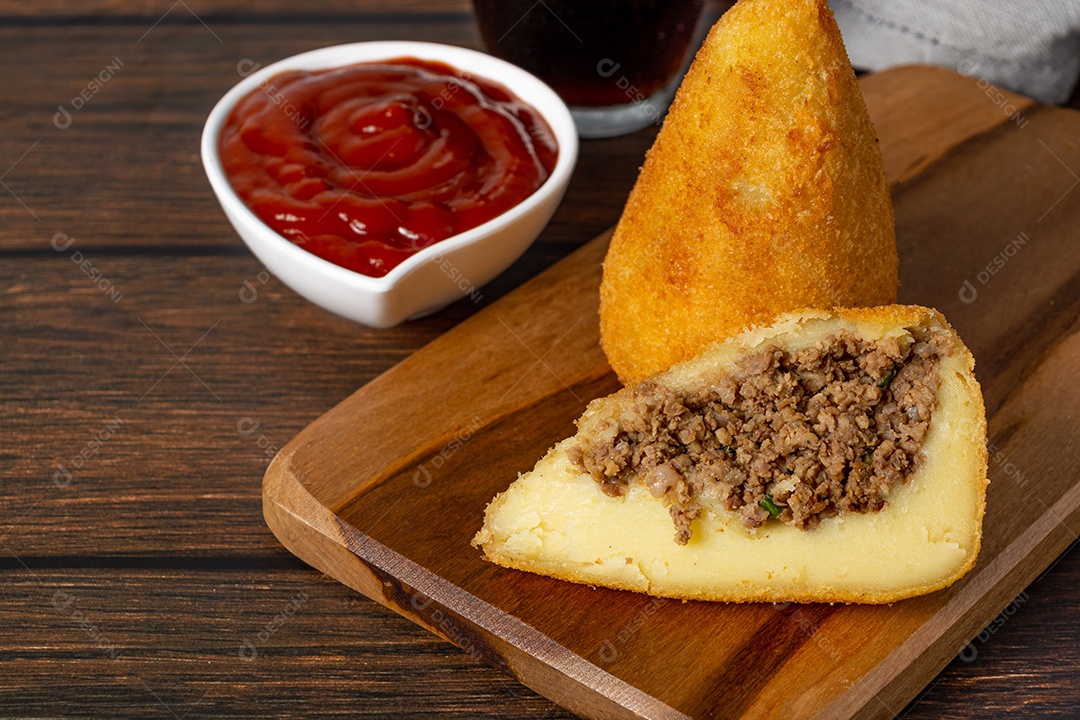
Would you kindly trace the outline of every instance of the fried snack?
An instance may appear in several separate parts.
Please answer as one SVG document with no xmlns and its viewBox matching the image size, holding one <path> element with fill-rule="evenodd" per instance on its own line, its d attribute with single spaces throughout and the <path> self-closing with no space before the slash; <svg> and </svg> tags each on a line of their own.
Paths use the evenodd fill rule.
<svg viewBox="0 0 1080 720">
<path fill-rule="evenodd" d="M 876 138 L 837 27 L 825 0 L 741 0 L 713 28 L 682 83 L 662 129 L 648 155 L 616 229 L 604 265 L 600 310 L 602 345 L 610 363 L 624 383 L 647 377 L 698 354 L 713 342 L 801 307 L 869 306 L 896 302 L 897 262 L 893 213 Z"/>
<path fill-rule="evenodd" d="M 662 374 L 592 402 L 578 422 L 578 434 L 562 442 L 488 505 L 483 526 L 472 542 L 494 563 L 566 580 L 675 598 L 732 601 L 888 603 L 950 586 L 974 565 L 979 549 L 987 483 L 986 421 L 972 355 L 940 314 L 924 307 L 897 306 L 831 311 L 807 310 L 784 315 L 771 327 L 751 329 Z"/>
</svg>

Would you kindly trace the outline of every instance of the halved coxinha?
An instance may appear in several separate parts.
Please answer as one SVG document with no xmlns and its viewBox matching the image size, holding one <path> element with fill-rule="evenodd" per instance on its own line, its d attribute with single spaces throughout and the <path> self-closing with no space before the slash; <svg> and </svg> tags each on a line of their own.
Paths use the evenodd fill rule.
<svg viewBox="0 0 1080 720">
<path fill-rule="evenodd" d="M 494 563 L 575 582 L 639 591 L 666 597 L 713 600 L 887 603 L 940 589 L 956 581 L 974 565 L 979 549 L 987 483 L 984 408 L 971 354 L 941 314 L 925 307 L 893 306 L 832 311 L 808 310 L 784 315 L 770 326 L 748 330 L 665 372 L 592 402 L 578 422 L 578 434 L 559 443 L 488 506 L 483 527 L 472 542 Z"/>
</svg>

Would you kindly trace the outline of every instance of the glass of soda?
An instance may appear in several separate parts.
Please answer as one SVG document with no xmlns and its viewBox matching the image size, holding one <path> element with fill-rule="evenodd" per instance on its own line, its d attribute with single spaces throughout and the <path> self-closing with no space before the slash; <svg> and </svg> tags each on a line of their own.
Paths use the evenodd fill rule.
<svg viewBox="0 0 1080 720">
<path fill-rule="evenodd" d="M 481 35 L 488 51 L 533 73 L 551 86 L 569 105 L 581 136 L 587 138 L 616 136 L 659 123 L 679 83 L 701 14 L 703 0 L 473 0 Z"/>
</svg>

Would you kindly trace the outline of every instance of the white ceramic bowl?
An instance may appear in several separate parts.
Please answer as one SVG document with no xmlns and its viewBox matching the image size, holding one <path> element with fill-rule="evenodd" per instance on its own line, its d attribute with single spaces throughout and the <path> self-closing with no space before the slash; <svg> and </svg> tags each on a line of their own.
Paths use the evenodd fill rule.
<svg viewBox="0 0 1080 720">
<path fill-rule="evenodd" d="M 565 104 L 546 84 L 520 68 L 486 54 L 459 47 L 423 42 L 390 41 L 357 43 L 328 47 L 292 56 L 261 69 L 251 60 L 241 60 L 236 71 L 245 77 L 222 98 L 212 110 L 204 127 L 201 143 L 202 161 L 211 185 L 229 220 L 245 243 L 266 268 L 296 292 L 325 309 L 370 326 L 389 327 L 408 319 L 431 313 L 466 295 L 476 296 L 477 290 L 517 260 L 543 230 L 564 194 L 577 159 L 578 140 L 574 122 Z M 264 223 L 239 198 L 225 176 L 219 155 L 219 136 L 227 118 L 239 100 L 263 85 L 273 76 L 287 70 L 331 68 L 408 56 L 443 62 L 471 75 L 500 83 L 539 112 L 551 128 L 558 144 L 558 158 L 552 173 L 542 187 L 512 209 L 475 228 L 446 239 L 415 253 L 382 278 L 369 277 L 336 265 L 295 246 Z"/>
</svg>

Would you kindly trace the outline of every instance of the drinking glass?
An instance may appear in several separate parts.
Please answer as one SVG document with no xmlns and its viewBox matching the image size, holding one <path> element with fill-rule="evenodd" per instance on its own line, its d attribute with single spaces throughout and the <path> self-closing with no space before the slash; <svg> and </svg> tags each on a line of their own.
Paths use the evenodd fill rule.
<svg viewBox="0 0 1080 720">
<path fill-rule="evenodd" d="M 660 122 L 679 83 L 702 10 L 703 0 L 473 0 L 480 31 L 488 51 L 525 69 L 547 82 L 569 105 L 582 138 L 617 136 Z"/>
</svg>

